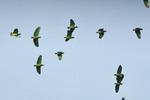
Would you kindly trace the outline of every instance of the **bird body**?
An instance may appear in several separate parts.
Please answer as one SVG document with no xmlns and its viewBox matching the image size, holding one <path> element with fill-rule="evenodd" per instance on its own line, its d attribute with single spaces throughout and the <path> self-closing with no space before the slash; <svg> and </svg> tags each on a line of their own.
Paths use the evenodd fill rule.
<svg viewBox="0 0 150 100">
<path fill-rule="evenodd" d="M 69 29 L 67 32 L 67 36 L 63 38 L 67 39 L 65 40 L 66 42 L 71 39 L 75 37 L 72 37 L 72 33 Z"/>
<path fill-rule="evenodd" d="M 22 34 L 18 33 L 18 29 L 16 29 L 18 28 L 14 29 L 14 31 L 10 33 L 10 35 L 16 37 L 20 37 L 20 35 Z"/>
<path fill-rule="evenodd" d="M 114 84 L 116 84 L 115 88 L 116 94 L 119 90 L 120 85 L 122 85 L 122 83 L 121 83 L 124 77 L 124 74 L 121 74 L 122 70 L 122 66 L 120 64 L 117 71 L 117 72 L 118 73 L 113 75 L 117 77 L 116 78 L 117 83 Z"/>
<path fill-rule="evenodd" d="M 62 58 L 62 54 L 64 54 L 64 52 L 60 51 L 56 53 L 55 53 L 58 57 L 60 61 Z"/>
<path fill-rule="evenodd" d="M 30 38 L 33 38 L 33 41 L 36 47 L 40 46 L 39 45 L 38 39 L 42 37 L 39 36 L 40 28 L 39 26 L 35 31 L 33 37 Z"/>
<path fill-rule="evenodd" d="M 100 29 L 95 33 L 99 33 L 99 37 L 100 39 L 104 36 L 104 32 L 107 32 L 103 29 L 104 28 Z"/>
<path fill-rule="evenodd" d="M 42 64 L 41 65 L 42 60 L 42 56 L 41 54 L 38 58 L 36 66 L 35 64 L 34 67 L 36 67 L 37 72 L 40 74 L 41 74 L 41 66 L 45 66 Z"/>
<path fill-rule="evenodd" d="M 121 74 L 122 70 L 122 66 L 120 64 L 117 71 L 117 74 L 114 74 L 114 76 L 120 76 L 124 74 Z"/>
<path fill-rule="evenodd" d="M 75 21 L 74 23 L 73 19 L 70 19 L 70 27 L 67 28 L 70 29 L 71 33 L 72 32 L 76 29 L 74 28 L 78 28 L 78 26 L 75 26 Z"/>
<path fill-rule="evenodd" d="M 141 28 L 136 28 L 132 30 L 135 31 L 136 34 L 139 39 L 141 39 L 141 32 L 140 31 L 144 29 Z"/>
</svg>

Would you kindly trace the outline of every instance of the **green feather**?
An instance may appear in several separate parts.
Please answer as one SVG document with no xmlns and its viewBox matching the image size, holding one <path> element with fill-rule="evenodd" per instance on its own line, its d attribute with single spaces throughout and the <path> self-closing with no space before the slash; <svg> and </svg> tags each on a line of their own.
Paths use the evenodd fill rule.
<svg viewBox="0 0 150 100">
<path fill-rule="evenodd" d="M 41 64 L 42 60 L 42 55 L 41 55 L 38 57 L 37 64 Z"/>
<path fill-rule="evenodd" d="M 60 61 L 62 58 L 62 54 L 59 54 L 58 57 Z"/>
<path fill-rule="evenodd" d="M 14 29 L 14 32 L 12 33 L 18 33 L 18 29 Z"/>
<path fill-rule="evenodd" d="M 34 36 L 38 36 L 40 31 L 40 27 L 39 27 L 35 30 L 34 35 Z"/>
<path fill-rule="evenodd" d="M 122 79 L 123 81 L 124 75 L 122 74 L 121 76 L 117 76 L 116 81 L 117 79 L 117 83 L 121 83 Z"/>
<path fill-rule="evenodd" d="M 124 96 L 122 99 L 123 100 L 125 100 Z"/>
<path fill-rule="evenodd" d="M 41 66 L 37 66 L 36 69 L 39 74 L 41 74 Z"/>
<path fill-rule="evenodd" d="M 115 88 L 116 94 L 119 90 L 120 85 L 116 84 Z"/>
<path fill-rule="evenodd" d="M 74 28 L 75 27 L 75 23 L 71 18 L 70 20 L 70 28 Z"/>
<path fill-rule="evenodd" d="M 138 38 L 141 39 L 141 33 L 138 29 L 137 31 L 135 31 Z"/>
<path fill-rule="evenodd" d="M 33 41 L 36 47 L 40 46 L 39 45 L 38 38 L 34 38 Z"/>
<path fill-rule="evenodd" d="M 99 33 L 99 38 L 101 39 L 104 35 L 104 33 Z"/>
<path fill-rule="evenodd" d="M 122 66 L 120 64 L 117 71 L 118 76 L 119 75 L 120 75 L 122 71 Z"/>
<path fill-rule="evenodd" d="M 149 8 L 149 0 L 144 0 L 144 3 L 147 8 Z"/>
</svg>

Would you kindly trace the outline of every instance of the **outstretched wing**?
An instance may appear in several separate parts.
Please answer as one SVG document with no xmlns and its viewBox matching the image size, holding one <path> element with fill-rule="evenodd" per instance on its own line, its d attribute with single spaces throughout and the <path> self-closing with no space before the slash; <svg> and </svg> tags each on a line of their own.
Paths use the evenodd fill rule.
<svg viewBox="0 0 150 100">
<path fill-rule="evenodd" d="M 38 36 L 40 31 L 40 27 L 39 27 L 35 30 L 34 35 L 34 36 Z"/>
<path fill-rule="evenodd" d="M 104 31 L 103 33 L 99 33 L 99 39 L 101 39 L 104 35 Z"/>
<path fill-rule="evenodd" d="M 120 64 L 117 71 L 118 72 L 116 73 L 120 75 L 122 71 L 122 66 Z"/>
<path fill-rule="evenodd" d="M 60 60 L 62 59 L 62 54 L 58 54 L 59 61 Z"/>
<path fill-rule="evenodd" d="M 147 8 L 149 8 L 149 0 L 144 0 L 144 3 Z"/>
<path fill-rule="evenodd" d="M 71 37 L 72 35 L 72 31 L 68 30 L 67 33 L 67 37 Z"/>
<path fill-rule="evenodd" d="M 39 38 L 34 38 L 33 41 L 36 47 L 38 47 L 39 46 L 38 39 Z"/>
<path fill-rule="evenodd" d="M 116 93 L 119 91 L 119 87 L 121 86 L 116 84 L 115 89 Z"/>
<path fill-rule="evenodd" d="M 74 23 L 73 19 L 70 19 L 70 27 L 74 27 L 75 25 L 75 21 Z"/>
<path fill-rule="evenodd" d="M 14 29 L 14 32 L 12 33 L 18 33 L 18 29 Z"/>
<path fill-rule="evenodd" d="M 122 83 L 120 82 L 122 81 L 124 77 L 123 73 L 121 76 L 117 76 L 117 78 L 116 79 L 118 83 Z"/>
<path fill-rule="evenodd" d="M 97 31 L 103 31 L 105 29 L 100 29 Z"/>
<path fill-rule="evenodd" d="M 41 74 L 41 66 L 37 66 L 36 69 L 39 74 Z"/>
<path fill-rule="evenodd" d="M 140 30 L 136 31 L 135 31 L 138 38 L 141 39 L 141 34 Z"/>
<path fill-rule="evenodd" d="M 123 100 L 125 100 L 124 96 L 122 99 Z"/>
<path fill-rule="evenodd" d="M 42 55 L 41 55 L 38 57 L 37 64 L 41 64 L 42 60 Z"/>
</svg>

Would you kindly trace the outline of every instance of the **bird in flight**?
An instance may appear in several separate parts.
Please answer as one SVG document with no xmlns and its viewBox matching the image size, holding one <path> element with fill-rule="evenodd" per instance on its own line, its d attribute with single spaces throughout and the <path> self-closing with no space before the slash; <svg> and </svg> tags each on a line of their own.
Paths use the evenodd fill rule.
<svg viewBox="0 0 150 100">
<path fill-rule="evenodd" d="M 10 35 L 16 37 L 20 37 L 20 35 L 22 34 L 18 33 L 18 29 L 16 29 L 18 28 L 14 29 L 14 31 L 10 33 Z"/>
<path fill-rule="evenodd" d="M 132 30 L 135 31 L 136 34 L 139 39 L 141 39 L 141 32 L 140 31 L 144 29 L 141 28 L 136 28 Z"/>
<path fill-rule="evenodd" d="M 39 75 L 40 73 L 41 75 L 41 66 L 45 66 L 42 64 L 41 65 L 42 60 L 42 56 L 41 54 L 38 58 L 37 63 L 37 64 L 33 66 L 37 68 L 36 69 Z"/>
<path fill-rule="evenodd" d="M 102 29 L 100 29 L 95 33 L 99 33 L 99 39 L 100 39 L 104 36 L 104 32 L 106 32 L 106 29 L 105 31 L 102 27 Z"/>
<path fill-rule="evenodd" d="M 36 47 L 40 46 L 39 45 L 38 39 L 42 37 L 39 36 L 40 28 L 39 26 L 35 31 L 34 34 L 34 36 L 30 38 L 33 38 L 33 41 Z"/>
<path fill-rule="evenodd" d="M 62 54 L 64 54 L 64 52 L 60 51 L 56 52 L 58 53 L 55 53 L 58 57 L 60 61 L 62 58 Z"/>
</svg>

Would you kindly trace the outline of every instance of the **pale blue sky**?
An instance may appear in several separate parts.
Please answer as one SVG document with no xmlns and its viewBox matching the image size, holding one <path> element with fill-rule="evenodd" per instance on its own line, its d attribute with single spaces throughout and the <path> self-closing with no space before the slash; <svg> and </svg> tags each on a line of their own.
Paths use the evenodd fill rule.
<svg viewBox="0 0 150 100">
<path fill-rule="evenodd" d="M 150 82 L 149 78 L 150 74 L 150 34 L 149 30 L 150 22 L 150 9 L 146 8 L 142 0 L 12 0 L 0 0 L 0 22 L 1 26 L 0 33 L 1 33 L 0 42 L 1 49 L 0 50 L 0 58 L 1 64 L 0 71 L 0 100 L 120 100 L 124 97 L 128 100 L 149 100 L 150 98 L 149 92 L 150 88 Z M 119 92 L 115 94 L 115 84 L 116 80 L 114 76 L 119 65 L 122 65 L 123 69 L 122 73 L 126 76 L 122 82 L 123 84 L 120 88 Z M 64 38 L 67 33 L 67 28 L 70 23 L 70 19 L 73 19 L 78 27 L 73 33 L 74 38 L 66 42 Z M 39 26 L 41 27 L 39 43 L 39 48 L 35 47 L 31 38 L 35 30 Z M 43 63 L 41 75 L 37 74 L 35 67 L 33 66 L 36 62 L 39 55 L 43 55 Z M 10 33 L 16 28 L 18 28 L 21 34 L 21 38 L 10 37 Z M 103 28 L 107 31 L 102 39 L 100 40 L 96 32 L 99 28 Z M 133 30 L 133 29 L 137 27 L 143 28 L 140 41 Z M 54 53 L 58 51 L 63 51 L 65 54 L 60 62 Z"/>
</svg>

